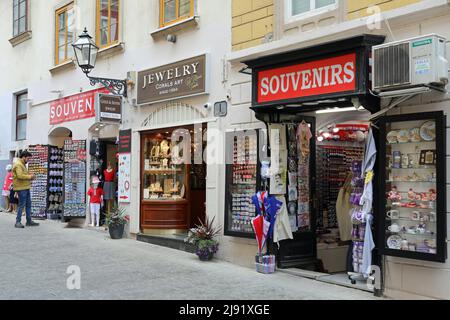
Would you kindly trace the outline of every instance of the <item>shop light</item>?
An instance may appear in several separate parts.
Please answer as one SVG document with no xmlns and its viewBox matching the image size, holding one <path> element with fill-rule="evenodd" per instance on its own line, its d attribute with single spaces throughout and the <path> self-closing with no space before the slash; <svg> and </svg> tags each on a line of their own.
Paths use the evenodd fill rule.
<svg viewBox="0 0 450 320">
<path fill-rule="evenodd" d="M 338 107 L 321 110 L 316 111 L 316 114 L 320 114 L 335 113 L 342 112 L 357 111 L 361 111 L 365 109 L 361 106 L 357 109 L 354 107 L 348 107 L 338 108 Z"/>
</svg>

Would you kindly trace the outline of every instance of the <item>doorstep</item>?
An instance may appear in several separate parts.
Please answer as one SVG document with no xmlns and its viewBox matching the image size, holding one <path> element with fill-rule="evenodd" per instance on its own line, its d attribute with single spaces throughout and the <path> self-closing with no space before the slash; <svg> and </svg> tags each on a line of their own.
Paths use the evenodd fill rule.
<svg viewBox="0 0 450 320">
<path fill-rule="evenodd" d="M 313 271 L 294 268 L 290 268 L 286 269 L 277 269 L 277 272 L 280 272 L 296 276 L 307 278 L 318 281 L 322 282 L 351 288 L 368 292 L 373 293 L 373 291 L 367 287 L 366 281 L 357 281 L 356 284 L 352 284 L 347 274 L 348 273 L 340 273 L 334 274 L 322 273 Z"/>
<path fill-rule="evenodd" d="M 184 242 L 184 238 L 188 235 L 173 234 L 165 235 L 153 235 L 138 233 L 136 237 L 137 241 L 145 242 L 161 246 L 179 250 L 191 253 L 195 253 L 196 249 L 194 245 L 189 243 Z"/>
</svg>

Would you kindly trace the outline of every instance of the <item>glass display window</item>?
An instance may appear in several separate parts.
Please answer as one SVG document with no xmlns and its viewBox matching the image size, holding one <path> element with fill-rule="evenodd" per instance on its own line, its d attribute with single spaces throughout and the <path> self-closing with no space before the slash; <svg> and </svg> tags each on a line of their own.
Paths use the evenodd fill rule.
<svg viewBox="0 0 450 320">
<path fill-rule="evenodd" d="M 446 206 L 445 199 L 446 195 L 445 180 L 445 149 L 444 116 L 439 113 L 425 113 L 425 114 L 390 117 L 383 123 L 384 139 L 383 162 L 385 193 L 381 212 L 384 220 L 382 235 L 382 243 L 386 254 L 425 260 L 445 261 Z"/>
<path fill-rule="evenodd" d="M 165 130 L 157 132 L 145 134 L 143 138 L 143 167 L 142 171 L 143 175 L 143 193 L 142 197 L 144 201 L 159 200 L 181 200 L 186 199 L 186 189 L 188 185 L 187 177 L 190 171 L 187 167 L 191 161 L 183 161 L 184 153 L 187 148 L 190 150 L 191 142 L 191 132 L 186 128 L 187 133 L 176 143 L 172 143 L 172 136 L 173 130 Z"/>
</svg>

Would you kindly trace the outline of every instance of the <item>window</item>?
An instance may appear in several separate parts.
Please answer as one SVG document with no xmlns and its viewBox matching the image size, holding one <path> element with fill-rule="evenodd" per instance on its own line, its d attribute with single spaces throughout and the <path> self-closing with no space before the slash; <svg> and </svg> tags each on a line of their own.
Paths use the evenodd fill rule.
<svg viewBox="0 0 450 320">
<path fill-rule="evenodd" d="M 325 12 L 330 9 L 333 9 L 337 7 L 337 0 L 287 0 L 287 17 L 288 21 L 312 15 L 321 14 L 319 13 Z"/>
<path fill-rule="evenodd" d="M 56 17 L 55 48 L 55 65 L 58 65 L 67 61 L 73 57 L 73 50 L 71 45 L 74 41 L 74 32 L 75 28 L 74 17 L 73 3 L 72 3 L 56 11 Z"/>
<path fill-rule="evenodd" d="M 160 0 L 160 28 L 183 20 L 194 16 L 195 0 Z"/>
<path fill-rule="evenodd" d="M 97 45 L 101 48 L 109 46 L 118 43 L 119 39 L 119 26 L 120 0 L 97 0 L 97 16 L 96 35 L 96 39 Z"/>
<path fill-rule="evenodd" d="M 27 31 L 28 27 L 28 21 L 27 17 L 28 11 L 28 0 L 13 0 L 13 37 L 15 37 Z"/>
<path fill-rule="evenodd" d="M 27 93 L 22 93 L 24 94 L 20 94 L 16 95 L 16 140 L 25 140 L 26 138 L 27 115 L 27 105 L 28 97 Z"/>
</svg>

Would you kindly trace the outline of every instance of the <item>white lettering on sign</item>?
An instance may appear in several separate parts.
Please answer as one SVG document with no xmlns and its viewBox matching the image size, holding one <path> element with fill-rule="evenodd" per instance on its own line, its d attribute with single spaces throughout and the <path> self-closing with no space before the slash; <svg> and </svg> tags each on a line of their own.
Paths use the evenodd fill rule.
<svg viewBox="0 0 450 320">
<path fill-rule="evenodd" d="M 356 54 L 347 54 L 347 55 L 284 67 L 265 70 L 258 72 L 258 102 L 265 102 L 288 99 L 338 92 L 355 90 L 356 84 Z"/>
</svg>

